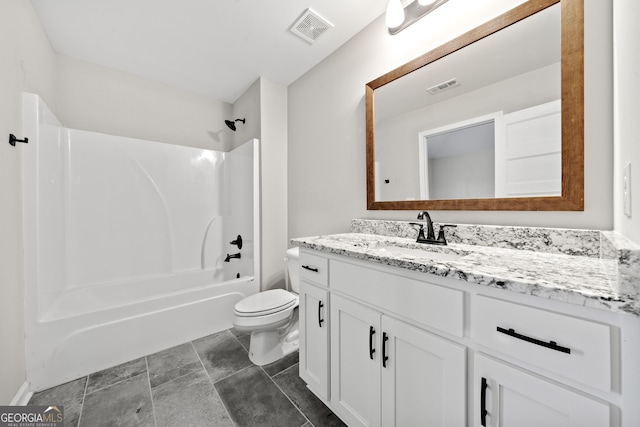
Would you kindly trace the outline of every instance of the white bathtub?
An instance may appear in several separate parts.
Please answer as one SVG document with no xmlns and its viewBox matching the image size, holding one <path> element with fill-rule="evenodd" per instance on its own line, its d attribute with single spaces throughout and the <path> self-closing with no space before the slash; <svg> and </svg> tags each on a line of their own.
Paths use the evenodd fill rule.
<svg viewBox="0 0 640 427">
<path fill-rule="evenodd" d="M 250 140 L 227 153 L 64 128 L 37 95 L 25 94 L 23 98 L 23 133 L 29 137 L 29 144 L 21 147 L 23 156 L 25 283 L 25 338 L 27 377 L 31 391 L 38 391 L 143 356 L 232 327 L 233 306 L 241 299 L 259 291 L 260 264 L 259 219 L 259 152 L 257 140 Z M 224 262 L 226 255 L 241 252 L 242 258 Z M 230 243 L 242 234 L 243 248 Z"/>
<path fill-rule="evenodd" d="M 61 296 L 43 318 L 38 320 L 38 336 L 28 336 L 31 363 L 30 378 L 32 391 L 37 391 L 75 379 L 103 369 L 232 327 L 232 308 L 239 300 L 258 291 L 258 284 L 250 276 L 219 283 L 208 283 L 212 271 L 197 272 L 106 286 L 78 289 Z"/>
</svg>

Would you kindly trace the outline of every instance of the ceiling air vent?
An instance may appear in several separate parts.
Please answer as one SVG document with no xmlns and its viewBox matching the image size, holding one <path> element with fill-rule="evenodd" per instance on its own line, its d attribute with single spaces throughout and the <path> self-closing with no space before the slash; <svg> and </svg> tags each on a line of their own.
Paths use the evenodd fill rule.
<svg viewBox="0 0 640 427">
<path fill-rule="evenodd" d="M 458 83 L 457 78 L 453 78 L 453 79 L 447 81 L 433 86 L 425 90 L 431 94 L 434 95 L 442 91 L 459 85 L 461 83 Z"/>
<path fill-rule="evenodd" d="M 291 32 L 297 35 L 309 43 L 313 43 L 328 30 L 334 26 L 311 9 L 306 9 L 297 21 L 293 25 L 290 29 Z"/>
</svg>

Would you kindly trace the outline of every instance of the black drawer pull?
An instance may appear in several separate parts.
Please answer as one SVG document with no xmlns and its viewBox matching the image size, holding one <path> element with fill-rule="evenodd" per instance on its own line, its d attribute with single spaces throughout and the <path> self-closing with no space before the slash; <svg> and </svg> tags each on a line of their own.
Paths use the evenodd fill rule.
<svg viewBox="0 0 640 427">
<path fill-rule="evenodd" d="M 319 327 L 321 328 L 324 321 L 323 317 L 322 319 L 322 314 L 321 310 L 324 305 L 322 302 L 323 301 L 318 301 L 318 319 Z"/>
<path fill-rule="evenodd" d="M 480 405 L 480 422 L 481 426 L 486 427 L 486 415 L 489 413 L 486 409 L 486 391 L 488 386 L 486 378 L 482 377 L 481 382 Z"/>
<path fill-rule="evenodd" d="M 570 349 L 566 347 L 560 346 L 554 341 L 547 342 L 523 335 L 518 333 L 513 329 L 508 329 L 497 327 L 497 331 L 515 338 L 531 343 L 551 349 L 557 351 L 568 354 L 572 353 Z"/>
<path fill-rule="evenodd" d="M 370 326 L 369 337 L 369 351 L 370 359 L 373 360 L 374 358 L 375 348 L 373 348 L 373 338 L 375 334 L 375 330 L 373 326 Z"/>
<path fill-rule="evenodd" d="M 319 272 L 318 268 L 311 267 L 307 265 L 302 265 L 302 269 L 303 268 L 310 271 L 315 272 Z"/>
<path fill-rule="evenodd" d="M 383 331 L 382 348 L 382 364 L 385 369 L 387 367 L 386 363 L 389 358 L 387 355 L 386 350 L 386 342 L 387 342 L 389 338 L 385 331 L 384 333 Z"/>
</svg>

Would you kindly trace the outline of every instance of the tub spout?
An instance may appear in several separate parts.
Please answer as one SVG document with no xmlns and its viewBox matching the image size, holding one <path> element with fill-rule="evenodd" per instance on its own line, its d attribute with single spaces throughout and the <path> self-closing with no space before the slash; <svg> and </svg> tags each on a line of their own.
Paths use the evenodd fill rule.
<svg viewBox="0 0 640 427">
<path fill-rule="evenodd" d="M 226 260 L 225 258 L 224 262 L 230 262 L 231 259 L 235 258 L 240 259 L 241 257 L 241 253 L 237 253 L 235 254 L 231 254 L 233 255 L 227 254 Z"/>
</svg>

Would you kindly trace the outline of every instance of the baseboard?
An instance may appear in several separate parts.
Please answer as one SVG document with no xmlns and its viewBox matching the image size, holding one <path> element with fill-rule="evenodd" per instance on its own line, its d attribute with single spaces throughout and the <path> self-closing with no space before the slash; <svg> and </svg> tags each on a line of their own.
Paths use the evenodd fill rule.
<svg viewBox="0 0 640 427">
<path fill-rule="evenodd" d="M 10 403 L 11 406 L 26 406 L 30 399 L 33 394 L 29 389 L 29 382 L 24 382 Z"/>
</svg>

